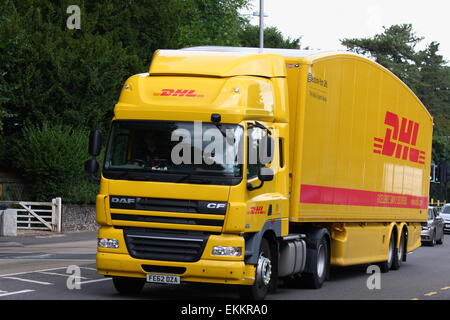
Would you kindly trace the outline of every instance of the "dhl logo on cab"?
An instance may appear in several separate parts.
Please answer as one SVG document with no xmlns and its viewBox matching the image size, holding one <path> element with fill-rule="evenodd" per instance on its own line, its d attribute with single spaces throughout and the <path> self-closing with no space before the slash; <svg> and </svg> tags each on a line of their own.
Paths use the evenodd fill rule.
<svg viewBox="0 0 450 320">
<path fill-rule="evenodd" d="M 161 92 L 154 93 L 155 96 L 164 96 L 169 97 L 167 96 L 178 97 L 186 97 L 201 98 L 205 96 L 202 94 L 198 94 L 197 95 L 196 90 L 188 89 L 162 89 Z"/>
</svg>

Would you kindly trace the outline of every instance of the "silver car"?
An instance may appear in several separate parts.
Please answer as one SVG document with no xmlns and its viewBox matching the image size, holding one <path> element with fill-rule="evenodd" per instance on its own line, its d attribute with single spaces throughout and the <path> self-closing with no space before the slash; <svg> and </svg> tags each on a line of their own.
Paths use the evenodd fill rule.
<svg viewBox="0 0 450 320">
<path fill-rule="evenodd" d="M 441 210 L 440 215 L 444 220 L 444 233 L 450 233 L 450 204 L 447 204 L 443 206 Z"/>
<path fill-rule="evenodd" d="M 423 223 L 422 224 L 422 228 L 421 237 L 422 243 L 430 246 L 434 246 L 436 244 L 442 244 L 444 240 L 444 219 L 440 216 L 438 211 L 436 207 L 428 207 L 428 221 Z"/>
</svg>

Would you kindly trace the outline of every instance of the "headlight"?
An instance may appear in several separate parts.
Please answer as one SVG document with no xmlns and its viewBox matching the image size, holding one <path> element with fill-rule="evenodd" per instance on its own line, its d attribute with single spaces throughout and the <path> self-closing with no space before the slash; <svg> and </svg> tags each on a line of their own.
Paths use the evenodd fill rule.
<svg viewBox="0 0 450 320">
<path fill-rule="evenodd" d="M 223 256 L 240 257 L 242 254 L 242 248 L 240 247 L 217 246 L 214 246 L 212 251 L 212 255 L 217 256 Z"/>
<path fill-rule="evenodd" d="M 119 241 L 115 239 L 98 238 L 98 247 L 101 248 L 106 248 L 115 249 L 119 248 Z"/>
</svg>

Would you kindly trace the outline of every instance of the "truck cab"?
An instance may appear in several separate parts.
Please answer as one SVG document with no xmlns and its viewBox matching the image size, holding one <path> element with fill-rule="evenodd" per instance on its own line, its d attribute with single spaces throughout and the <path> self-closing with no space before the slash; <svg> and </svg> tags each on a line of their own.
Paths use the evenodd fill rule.
<svg viewBox="0 0 450 320">
<path fill-rule="evenodd" d="M 261 239 L 281 237 L 288 234 L 288 153 L 286 141 L 289 133 L 285 67 L 283 58 L 274 54 L 254 55 L 247 53 L 218 53 L 205 55 L 202 51 L 162 50 L 156 52 L 149 73 L 135 75 L 127 80 L 115 109 L 107 146 L 97 203 L 97 220 L 100 225 L 97 264 L 99 273 L 116 278 L 116 287 L 123 291 L 132 282 L 129 278 L 145 278 L 148 273 L 178 275 L 181 280 L 244 285 L 246 289 L 255 282 L 255 274 L 261 255 Z M 266 275 L 273 272 L 269 259 L 262 267 Z M 268 241 L 266 256 L 276 249 L 274 241 Z M 108 246 L 111 239 L 115 245 Z"/>
</svg>

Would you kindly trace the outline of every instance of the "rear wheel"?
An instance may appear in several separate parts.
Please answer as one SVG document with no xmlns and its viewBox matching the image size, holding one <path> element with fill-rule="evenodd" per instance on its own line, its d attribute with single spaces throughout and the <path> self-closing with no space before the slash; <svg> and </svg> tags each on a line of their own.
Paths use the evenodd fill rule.
<svg viewBox="0 0 450 320">
<path fill-rule="evenodd" d="M 400 269 L 402 263 L 404 259 L 403 260 L 405 253 L 405 234 L 403 231 L 402 233 L 399 246 L 398 248 L 394 250 L 396 252 L 395 253 L 391 269 L 393 270 L 397 270 Z"/>
<path fill-rule="evenodd" d="M 266 238 L 263 238 L 261 244 L 258 261 L 256 268 L 255 275 L 255 281 L 253 285 L 249 286 L 240 286 L 240 295 L 241 299 L 250 300 L 263 300 L 266 296 L 273 283 L 274 279 L 273 266 L 273 254 L 269 242 Z"/>
<path fill-rule="evenodd" d="M 118 277 L 113 277 L 113 283 L 116 290 L 121 294 L 137 294 L 141 292 L 145 284 L 145 279 L 138 278 Z"/>
<path fill-rule="evenodd" d="M 395 253 L 395 234 L 393 233 L 392 232 L 391 237 L 389 243 L 388 253 L 388 257 L 387 260 L 381 263 L 379 263 L 380 271 L 383 273 L 387 273 L 392 268 L 393 264 L 394 257 Z"/>
<path fill-rule="evenodd" d="M 310 262 L 312 266 L 313 272 L 311 273 L 304 273 L 299 280 L 302 286 L 307 288 L 314 289 L 318 289 L 322 287 L 327 277 L 329 270 L 330 263 L 329 258 L 329 248 L 327 240 L 323 237 L 320 241 L 316 249 L 312 250 L 308 250 L 308 254 L 312 253 L 311 254 Z"/>
</svg>

